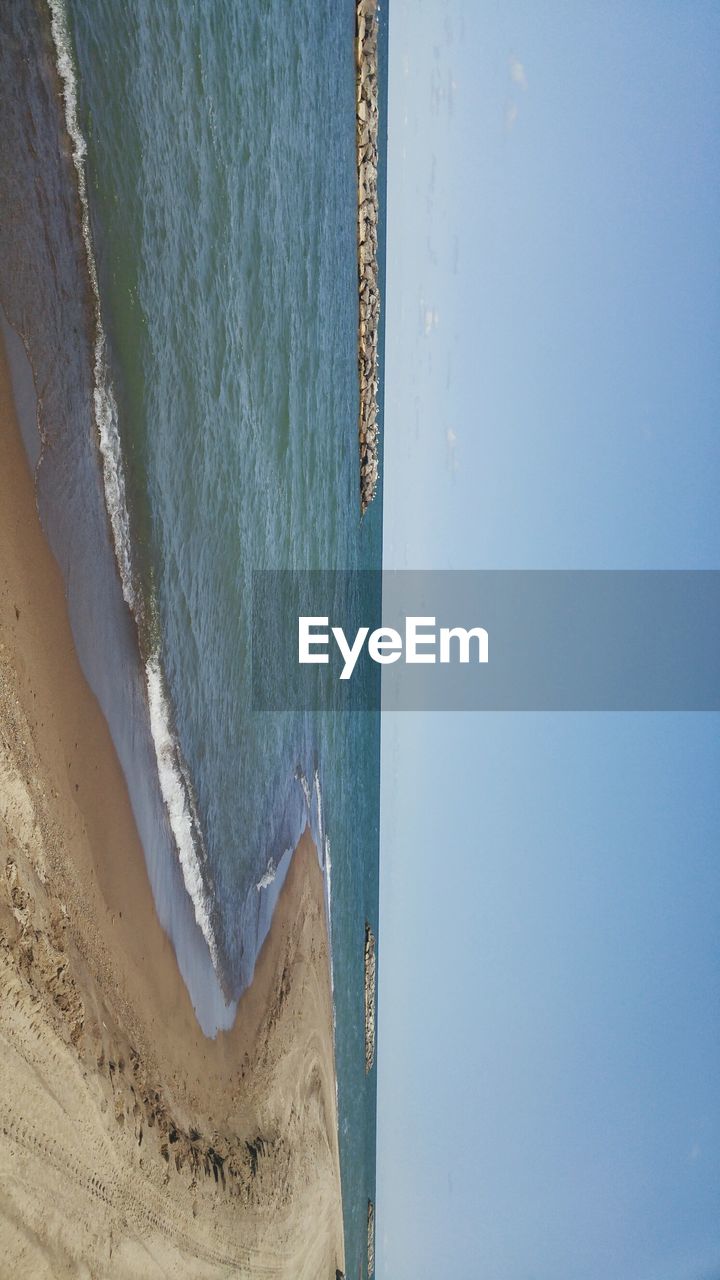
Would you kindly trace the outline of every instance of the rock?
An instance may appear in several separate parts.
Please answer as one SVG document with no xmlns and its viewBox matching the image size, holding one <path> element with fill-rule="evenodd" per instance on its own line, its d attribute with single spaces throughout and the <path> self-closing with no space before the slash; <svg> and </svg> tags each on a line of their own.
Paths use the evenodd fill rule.
<svg viewBox="0 0 720 1280">
<path fill-rule="evenodd" d="M 368 1280 L 371 1280 L 374 1274 L 375 1264 L 375 1234 L 374 1211 L 374 1205 L 372 1201 L 368 1200 L 367 1219 L 367 1270 Z"/>
<path fill-rule="evenodd" d="M 378 126 L 378 25 L 377 0 L 356 0 L 356 59 L 358 69 L 356 83 L 356 136 L 358 183 L 358 281 L 359 307 L 358 344 L 359 415 L 358 434 L 360 468 L 361 511 L 365 511 L 375 492 L 378 476 L 378 332 L 380 304 L 377 281 L 377 263 L 379 207 L 377 193 Z M 372 1038 L 374 1055 L 374 1011 Z"/>
</svg>

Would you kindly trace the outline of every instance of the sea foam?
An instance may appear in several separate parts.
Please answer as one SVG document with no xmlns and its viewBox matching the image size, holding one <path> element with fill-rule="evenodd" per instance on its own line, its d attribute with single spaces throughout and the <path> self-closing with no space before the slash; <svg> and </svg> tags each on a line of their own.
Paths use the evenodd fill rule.
<svg viewBox="0 0 720 1280">
<path fill-rule="evenodd" d="M 204 858 L 204 845 L 198 851 L 198 843 L 202 841 L 202 835 L 188 772 L 177 739 L 172 731 L 169 703 L 165 691 L 164 680 L 158 656 L 152 656 L 145 666 L 151 729 L 156 755 L 161 792 L 170 823 L 186 889 L 193 904 L 196 920 L 208 944 L 216 969 L 218 965 L 217 945 L 210 915 L 209 898 L 201 867 Z"/>
<path fill-rule="evenodd" d="M 134 613 L 136 606 L 129 520 L 119 432 L 117 407 L 108 370 L 106 338 L 102 320 L 97 268 L 93 250 L 87 190 L 86 164 L 87 144 L 79 124 L 77 85 L 66 13 L 62 0 L 48 0 L 52 33 L 56 54 L 56 64 L 61 83 L 66 127 L 71 143 L 72 158 L 76 172 L 81 216 L 81 230 L 86 253 L 87 267 L 92 293 L 95 329 L 94 352 L 94 413 L 101 456 L 106 504 L 112 532 L 115 553 L 125 600 Z"/>
</svg>

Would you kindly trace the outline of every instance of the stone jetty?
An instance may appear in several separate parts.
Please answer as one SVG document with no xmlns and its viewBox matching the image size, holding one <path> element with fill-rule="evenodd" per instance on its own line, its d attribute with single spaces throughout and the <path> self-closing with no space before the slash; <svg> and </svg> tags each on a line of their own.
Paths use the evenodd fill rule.
<svg viewBox="0 0 720 1280">
<path fill-rule="evenodd" d="M 360 399 L 359 423 L 360 481 L 361 512 L 365 512 L 376 491 L 378 476 L 378 343 L 380 308 L 378 257 L 378 233 L 379 211 L 377 183 L 378 169 L 378 0 L 359 0 L 356 9 L 356 60 L 357 74 L 356 121 L 358 184 L 358 250 L 359 328 L 358 355 Z"/>
<path fill-rule="evenodd" d="M 365 931 L 364 970 L 365 1059 L 366 1074 L 372 1069 L 375 1058 L 376 986 L 376 973 L 375 938 L 370 924 L 366 922 Z"/>
<path fill-rule="evenodd" d="M 374 1275 L 375 1265 L 375 1218 L 374 1205 L 372 1201 L 368 1200 L 367 1223 L 367 1268 L 368 1280 Z"/>
</svg>

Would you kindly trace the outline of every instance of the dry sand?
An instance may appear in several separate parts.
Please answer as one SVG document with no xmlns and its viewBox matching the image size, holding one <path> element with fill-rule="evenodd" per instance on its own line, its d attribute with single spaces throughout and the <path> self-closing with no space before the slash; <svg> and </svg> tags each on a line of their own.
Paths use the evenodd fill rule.
<svg viewBox="0 0 720 1280">
<path fill-rule="evenodd" d="M 233 1030 L 209 1041 L 199 1030 L 170 945 L 157 920 L 125 784 L 103 716 L 80 670 L 71 637 L 60 573 L 40 529 L 31 477 L 15 419 L 4 355 L 0 353 L 0 1271 L 2 1277 L 183 1277 L 254 1276 L 322 1280 L 344 1267 L 329 958 L 321 871 L 311 839 L 306 833 L 293 859 L 251 989 L 243 996 Z"/>
</svg>

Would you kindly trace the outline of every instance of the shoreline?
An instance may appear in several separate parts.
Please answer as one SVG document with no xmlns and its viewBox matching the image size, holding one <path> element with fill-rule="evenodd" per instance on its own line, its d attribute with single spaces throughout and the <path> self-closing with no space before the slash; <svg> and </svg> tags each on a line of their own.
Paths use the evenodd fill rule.
<svg viewBox="0 0 720 1280">
<path fill-rule="evenodd" d="M 72 165 L 79 218 L 78 228 L 84 252 L 84 273 L 90 299 L 90 339 L 92 352 L 93 414 L 108 529 L 124 602 L 133 620 L 159 786 L 185 889 L 216 974 L 220 975 L 220 959 L 212 916 L 211 895 L 207 877 L 207 855 L 190 777 L 173 725 L 170 699 L 157 643 L 150 640 L 146 616 L 153 613 L 153 600 L 144 598 L 134 556 L 118 410 L 105 328 L 88 193 L 87 142 L 80 125 L 78 82 L 66 11 L 61 0 L 47 0 L 62 123 Z M 180 935 L 173 929 L 173 940 L 179 950 Z M 196 990 L 196 1009 L 201 1001 Z"/>
<path fill-rule="evenodd" d="M 1 161 L 4 174 L 0 305 L 13 382 L 28 388 L 17 404 L 26 450 L 33 463 L 36 500 L 46 539 L 61 570 L 75 653 L 109 728 L 128 788 L 159 919 L 169 936 L 199 1020 L 209 1035 L 231 1023 L 235 1011 L 213 961 L 211 945 L 203 929 L 209 904 L 202 868 L 176 842 L 162 792 L 156 740 L 152 737 L 148 701 L 148 685 L 137 618 L 127 603 L 114 538 L 102 434 L 111 424 L 114 394 L 105 365 L 110 356 L 101 320 L 88 210 L 83 204 L 85 144 L 75 115 L 76 94 L 70 47 L 61 40 L 64 5 L 45 0 L 40 4 L 14 5 L 3 14 L 0 62 L 8 90 L 0 104 Z M 121 473 L 114 476 L 122 496 Z"/>
<path fill-rule="evenodd" d="M 314 844 L 306 831 L 292 858 L 250 986 L 240 999 L 233 1027 L 208 1040 L 198 1025 L 169 937 L 159 922 L 124 777 L 102 712 L 82 673 L 74 647 L 61 573 L 42 532 L 2 350 L 0 373 L 0 425 L 3 453 L 0 487 L 0 957 L 4 997 L 0 1014 L 0 1095 L 3 1198 L 0 1202 L 0 1243 L 19 1274 L 70 1275 L 80 1259 L 109 1276 L 220 1276 L 231 1266 L 291 1278 L 331 1275 L 344 1267 L 330 967 L 324 879 Z"/>
<path fill-rule="evenodd" d="M 44 38 L 48 62 L 39 68 L 51 96 L 52 133 L 57 127 L 59 148 L 51 163 L 59 165 L 69 205 L 69 231 L 76 244 L 72 284 L 82 283 L 77 295 L 87 298 L 82 319 L 87 417 L 84 462 L 91 472 L 82 495 L 64 513 L 65 466 L 83 433 L 55 449 L 56 424 L 51 425 L 44 401 L 17 405 L 28 456 L 38 449 L 46 470 L 55 471 L 60 490 L 50 497 L 37 485 L 38 504 L 51 548 L 63 571 L 75 647 L 88 682 L 98 698 L 122 766 L 143 848 L 158 916 L 171 941 L 202 1030 L 211 1035 L 232 1025 L 239 996 L 247 989 L 271 921 L 282 878 L 305 825 L 310 824 L 324 866 L 321 835 L 313 822 L 312 805 L 296 820 L 280 851 L 273 847 L 271 857 L 278 871 L 277 883 L 248 884 L 241 910 L 243 948 L 238 968 L 223 950 L 218 923 L 214 882 L 191 774 L 180 742 L 160 646 L 152 624 L 158 601 L 139 573 L 128 501 L 111 339 L 105 328 L 89 196 L 88 145 L 80 121 L 78 72 L 63 0 L 48 0 Z M 30 387 L 57 380 L 53 354 L 48 368 L 48 346 L 38 341 L 37 315 L 29 326 L 17 299 L 13 315 L 0 309 L 0 323 L 9 356 L 12 341 L 11 378 Z M 88 489 L 96 490 L 102 501 L 94 514 L 95 531 L 86 536 Z M 76 565 L 91 547 L 99 562 L 91 570 L 93 581 L 76 574 Z M 99 636 L 95 617 L 89 627 L 86 619 L 99 611 L 104 614 L 104 634 Z M 57 252 L 49 266 L 54 292 Z M 114 663 L 106 663 L 106 650 L 118 648 Z"/>
</svg>

